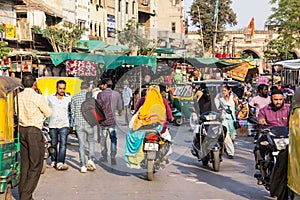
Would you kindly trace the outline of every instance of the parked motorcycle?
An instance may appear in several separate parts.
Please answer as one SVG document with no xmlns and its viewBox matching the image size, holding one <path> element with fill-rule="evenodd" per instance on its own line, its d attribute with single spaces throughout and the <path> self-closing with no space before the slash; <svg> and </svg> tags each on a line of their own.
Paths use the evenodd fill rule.
<svg viewBox="0 0 300 200">
<path fill-rule="evenodd" d="M 145 127 L 141 129 L 141 131 L 145 131 L 146 133 L 143 143 L 144 159 L 141 163 L 141 167 L 145 169 L 147 169 L 147 177 L 150 182 L 151 180 L 152 182 L 154 173 L 161 168 L 164 167 L 164 162 L 166 158 L 167 157 L 165 157 L 169 150 L 171 145 L 171 142 L 161 137 L 159 132 L 155 131 L 155 129 L 154 129 Z"/>
<path fill-rule="evenodd" d="M 259 129 L 257 140 L 255 142 L 255 147 L 254 151 L 256 163 L 256 167 L 257 171 L 254 176 L 257 180 L 259 185 L 264 185 L 268 192 L 271 188 L 272 177 L 272 173 L 281 173 L 273 171 L 275 166 L 277 162 L 278 155 L 285 149 L 289 142 L 288 127 L 276 127 L 268 129 L 263 128 Z M 251 122 L 258 124 L 258 120 L 250 119 Z"/>
<path fill-rule="evenodd" d="M 44 126 L 42 127 L 42 131 L 44 138 L 44 148 L 45 152 L 44 154 L 43 165 L 42 169 L 41 174 L 44 174 L 46 170 L 47 166 L 47 160 L 52 154 L 56 153 L 56 152 L 55 148 L 52 147 L 50 143 L 51 142 L 51 138 L 49 134 L 49 128 L 47 123 L 44 123 Z"/>
<path fill-rule="evenodd" d="M 223 126 L 220 119 L 220 113 L 212 111 L 208 111 L 200 115 L 199 122 L 201 123 L 194 126 L 194 133 L 195 133 L 192 146 L 191 153 L 201 161 L 204 166 L 207 166 L 209 162 L 212 163 L 213 170 L 217 172 L 220 170 L 220 164 L 222 160 L 223 147 L 224 143 L 225 135 Z"/>
</svg>

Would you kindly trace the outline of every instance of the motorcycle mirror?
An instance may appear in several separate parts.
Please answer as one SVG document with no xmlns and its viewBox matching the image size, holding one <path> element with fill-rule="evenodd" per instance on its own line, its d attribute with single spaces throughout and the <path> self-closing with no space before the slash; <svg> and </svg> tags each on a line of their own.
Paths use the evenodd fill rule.
<svg viewBox="0 0 300 200">
<path fill-rule="evenodd" d="M 247 118 L 247 121 L 254 124 L 259 124 L 259 121 L 254 117 L 251 116 Z"/>
</svg>

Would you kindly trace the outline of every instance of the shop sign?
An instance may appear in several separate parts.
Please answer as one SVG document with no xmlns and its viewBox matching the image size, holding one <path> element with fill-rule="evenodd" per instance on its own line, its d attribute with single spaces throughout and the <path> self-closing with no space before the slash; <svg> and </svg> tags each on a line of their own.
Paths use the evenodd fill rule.
<svg viewBox="0 0 300 200">
<path fill-rule="evenodd" d="M 114 39 L 115 35 L 115 16 L 111 15 L 107 15 L 107 29 L 108 37 L 113 37 Z"/>
<path fill-rule="evenodd" d="M 15 35 L 16 30 L 16 26 L 8 24 L 6 24 L 5 27 L 5 38 L 8 39 L 12 39 L 16 38 L 16 33 Z"/>
</svg>

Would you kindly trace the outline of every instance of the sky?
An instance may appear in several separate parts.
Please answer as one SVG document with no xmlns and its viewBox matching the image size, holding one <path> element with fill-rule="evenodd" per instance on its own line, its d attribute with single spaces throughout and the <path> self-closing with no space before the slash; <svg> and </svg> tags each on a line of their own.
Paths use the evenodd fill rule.
<svg viewBox="0 0 300 200">
<path fill-rule="evenodd" d="M 256 30 L 264 30 L 264 25 L 269 15 L 271 15 L 271 5 L 269 4 L 269 0 L 232 0 L 232 8 L 235 13 L 236 13 L 237 17 L 238 24 L 236 26 L 232 27 L 228 27 L 227 30 L 237 30 L 242 28 L 247 27 L 250 22 L 252 17 L 254 17 L 255 29 Z M 194 0 L 185 0 L 185 12 L 190 11 L 190 7 L 193 1 Z M 196 30 L 195 27 L 189 27 L 189 30 Z"/>
</svg>

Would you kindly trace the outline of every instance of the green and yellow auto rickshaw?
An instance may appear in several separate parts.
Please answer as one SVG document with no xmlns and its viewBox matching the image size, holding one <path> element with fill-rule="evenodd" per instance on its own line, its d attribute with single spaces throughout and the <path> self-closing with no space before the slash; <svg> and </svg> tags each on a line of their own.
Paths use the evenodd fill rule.
<svg viewBox="0 0 300 200">
<path fill-rule="evenodd" d="M 292 101 L 290 114 L 289 127 L 289 149 L 288 155 L 289 153 L 288 162 L 288 186 L 291 192 L 291 200 L 300 200 L 300 144 L 300 93 L 300 89 L 299 87 L 296 91 Z"/>
<path fill-rule="evenodd" d="M 13 78 L 9 77 L 0 76 L 0 140 L 0 200 L 8 200 L 12 199 L 11 189 L 16 186 L 19 182 L 20 172 L 20 143 L 18 131 L 17 117 L 17 111 L 14 106 L 14 94 L 16 94 L 21 85 L 20 79 Z"/>
</svg>

